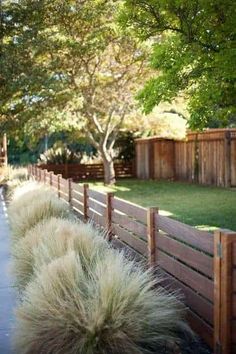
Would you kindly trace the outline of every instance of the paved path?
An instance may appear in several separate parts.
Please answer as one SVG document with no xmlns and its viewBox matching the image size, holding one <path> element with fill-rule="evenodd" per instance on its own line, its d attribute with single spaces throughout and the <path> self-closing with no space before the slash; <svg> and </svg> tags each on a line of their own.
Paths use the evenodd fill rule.
<svg viewBox="0 0 236 354">
<path fill-rule="evenodd" d="M 11 350 L 11 336 L 13 331 L 14 325 L 14 309 L 16 305 L 15 288 L 14 290 L 12 279 L 10 275 L 10 247 L 9 228 L 8 224 L 5 204 L 2 196 L 2 192 L 0 187 L 0 354 L 14 354 Z"/>
</svg>

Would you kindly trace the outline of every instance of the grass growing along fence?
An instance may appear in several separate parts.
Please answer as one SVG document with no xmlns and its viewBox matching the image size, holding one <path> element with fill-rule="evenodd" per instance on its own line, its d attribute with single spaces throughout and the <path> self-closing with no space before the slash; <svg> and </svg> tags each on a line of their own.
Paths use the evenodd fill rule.
<svg viewBox="0 0 236 354">
<path fill-rule="evenodd" d="M 212 346 L 216 353 L 220 344 L 223 354 L 228 354 L 236 348 L 236 315 L 235 311 L 236 305 L 236 232 L 219 231 L 214 234 L 198 230 L 180 222 L 159 214 L 158 210 L 145 208 L 117 198 L 111 193 L 107 194 L 88 189 L 88 185 L 79 185 L 48 172 L 33 167 L 29 170 L 35 178 L 50 184 L 57 192 L 59 196 L 67 201 L 80 216 L 86 220 L 90 219 L 101 226 L 107 228 L 114 246 L 124 249 L 131 255 L 143 260 L 147 257 L 150 265 L 158 265 L 166 277 L 163 286 L 171 289 L 180 290 L 185 296 L 185 301 L 189 309 L 189 320 L 194 330 Z M 227 331 L 227 337 L 225 333 L 225 327 Z"/>
<path fill-rule="evenodd" d="M 155 286 L 159 278 L 155 278 L 153 272 L 128 260 L 124 255 L 113 249 L 100 232 L 87 223 L 76 221 L 51 218 L 45 213 L 45 218 L 32 228 L 18 242 L 14 242 L 15 250 L 17 276 L 19 281 L 24 281 L 22 288 L 21 299 L 16 312 L 17 319 L 14 339 L 16 352 L 20 354 L 38 352 L 48 352 L 60 354 L 72 353 L 137 354 L 159 352 L 163 350 L 167 353 L 173 353 L 183 337 L 193 339 L 192 333 L 185 321 L 185 309 L 174 292 L 168 294 L 161 288 Z M 10 205 L 21 200 L 24 207 L 36 208 L 39 196 L 38 192 L 51 194 L 48 188 L 40 188 L 35 191 L 35 200 L 30 199 L 24 200 L 27 193 L 19 194 L 17 199 L 12 201 Z M 67 181 L 68 190 L 62 180 L 57 191 L 73 207 L 74 194 L 71 189 L 72 185 L 71 180 Z M 32 222 L 32 215 L 25 214 L 23 222 L 29 218 Z M 51 174 L 49 180 L 52 187 L 54 178 Z"/>
</svg>

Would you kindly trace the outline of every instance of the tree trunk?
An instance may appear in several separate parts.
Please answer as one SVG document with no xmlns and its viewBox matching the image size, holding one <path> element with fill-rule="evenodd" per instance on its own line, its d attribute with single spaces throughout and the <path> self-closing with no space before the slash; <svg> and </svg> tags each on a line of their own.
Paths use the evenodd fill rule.
<svg viewBox="0 0 236 354">
<path fill-rule="evenodd" d="M 107 158 L 103 157 L 104 173 L 104 184 L 108 185 L 112 185 L 115 184 L 116 181 L 115 176 L 114 162 L 112 158 Z"/>
</svg>

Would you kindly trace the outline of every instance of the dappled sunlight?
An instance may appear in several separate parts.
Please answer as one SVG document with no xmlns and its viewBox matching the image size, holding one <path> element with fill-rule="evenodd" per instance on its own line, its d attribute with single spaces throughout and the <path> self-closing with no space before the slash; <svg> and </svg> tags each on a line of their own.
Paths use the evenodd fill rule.
<svg viewBox="0 0 236 354">
<path fill-rule="evenodd" d="M 216 226 L 204 225 L 196 225 L 195 227 L 200 230 L 203 231 L 207 231 L 214 232 L 214 231 L 219 229 L 220 228 Z"/>
<path fill-rule="evenodd" d="M 166 210 L 159 210 L 159 214 L 163 216 L 173 216 L 175 215 L 171 212 Z"/>
</svg>

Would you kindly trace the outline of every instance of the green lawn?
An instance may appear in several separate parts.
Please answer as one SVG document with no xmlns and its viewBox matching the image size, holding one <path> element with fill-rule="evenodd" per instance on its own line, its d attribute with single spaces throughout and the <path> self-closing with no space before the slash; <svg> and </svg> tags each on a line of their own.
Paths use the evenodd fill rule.
<svg viewBox="0 0 236 354">
<path fill-rule="evenodd" d="M 127 180 L 119 180 L 113 188 L 104 187 L 102 182 L 96 182 L 90 183 L 91 188 L 102 191 L 114 191 L 117 196 L 145 207 L 154 206 L 160 208 L 162 214 L 166 215 L 198 228 L 206 230 L 213 230 L 219 227 L 231 229 L 236 231 L 236 190 L 202 186 L 191 184 L 175 182 L 159 181 L 146 181 L 134 179 Z"/>
</svg>

